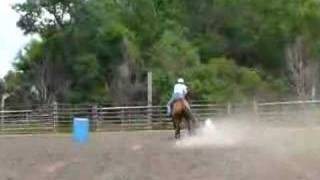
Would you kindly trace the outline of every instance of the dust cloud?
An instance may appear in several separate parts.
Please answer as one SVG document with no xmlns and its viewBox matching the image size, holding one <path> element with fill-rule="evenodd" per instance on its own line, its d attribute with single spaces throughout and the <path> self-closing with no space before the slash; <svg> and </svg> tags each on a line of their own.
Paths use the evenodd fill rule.
<svg viewBox="0 0 320 180">
<path fill-rule="evenodd" d="M 193 136 L 184 135 L 181 139 L 177 141 L 175 145 L 182 148 L 194 147 L 223 146 L 233 146 L 242 142 L 244 139 L 248 131 L 248 127 L 244 126 L 244 124 L 231 122 L 230 120 L 222 122 L 216 122 L 211 119 L 207 119 L 201 124 L 200 128 L 198 128 Z"/>
<path fill-rule="evenodd" d="M 196 131 L 195 135 L 189 136 L 185 130 L 180 140 L 174 142 L 174 147 L 177 148 L 187 149 L 194 148 L 199 148 L 203 149 L 210 148 L 219 148 L 240 149 L 245 148 L 256 149 L 277 159 L 288 159 L 293 162 L 300 158 L 314 160 L 320 160 L 320 145 L 319 141 L 320 137 L 320 125 L 313 123 L 312 127 L 310 123 L 306 123 L 307 119 L 312 119 L 309 115 L 300 121 L 300 125 L 288 125 L 287 122 L 292 121 L 294 117 L 289 117 L 285 121 L 283 118 L 278 120 L 276 119 L 272 122 L 261 119 L 257 119 L 252 116 L 247 115 L 242 117 L 238 116 L 228 117 L 217 119 L 206 119 Z M 282 121 L 282 124 L 281 124 L 277 121 Z"/>
</svg>

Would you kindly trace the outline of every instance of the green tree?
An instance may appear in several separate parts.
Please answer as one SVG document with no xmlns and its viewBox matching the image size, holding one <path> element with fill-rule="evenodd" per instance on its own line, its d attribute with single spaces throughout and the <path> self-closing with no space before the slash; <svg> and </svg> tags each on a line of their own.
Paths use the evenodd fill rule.
<svg viewBox="0 0 320 180">
<path fill-rule="evenodd" d="M 126 0 L 44 0 L 38 1 L 28 0 L 13 7 L 21 15 L 17 25 L 27 34 L 38 34 L 42 40 L 30 42 L 19 56 L 15 65 L 16 71 L 9 75 L 11 80 L 5 80 L 6 84 L 16 82 L 12 91 L 20 93 L 19 97 L 42 103 L 49 103 L 54 100 L 77 103 L 85 101 L 100 102 L 111 100 L 118 103 L 124 104 L 130 101 L 146 101 L 146 71 L 153 71 L 154 79 L 155 102 L 166 102 L 171 94 L 172 87 L 177 77 L 185 77 L 197 99 L 211 100 L 221 102 L 236 100 L 245 100 L 254 96 L 264 98 L 273 98 L 268 96 L 279 97 L 285 94 L 299 94 L 296 87 L 303 87 L 308 95 L 318 86 L 318 70 L 312 67 L 318 67 L 319 52 L 319 2 L 315 0 L 294 1 L 278 0 L 266 1 L 262 0 L 248 1 L 226 0 L 138 0 L 134 1 Z M 298 71 L 291 67 L 296 67 L 296 62 L 301 62 L 305 65 Z M 298 52 L 302 58 L 298 59 L 290 55 Z M 300 82 L 294 79 L 305 79 Z M 303 39 L 299 45 L 299 39 Z"/>
</svg>

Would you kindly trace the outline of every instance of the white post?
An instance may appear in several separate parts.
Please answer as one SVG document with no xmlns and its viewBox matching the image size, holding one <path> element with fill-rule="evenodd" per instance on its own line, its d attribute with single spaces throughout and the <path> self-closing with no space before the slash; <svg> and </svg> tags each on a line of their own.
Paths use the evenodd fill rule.
<svg viewBox="0 0 320 180">
<path fill-rule="evenodd" d="M 148 105 L 152 105 L 152 72 L 148 72 Z"/>
<path fill-rule="evenodd" d="M 1 133 L 3 128 L 4 122 L 4 114 L 5 104 L 5 100 L 11 95 L 7 93 L 6 93 L 2 95 L 1 100 L 1 125 L 0 123 L 1 128 L 0 131 L 1 129 Z"/>
<path fill-rule="evenodd" d="M 125 130 L 125 128 L 123 128 L 127 125 L 124 125 L 125 121 L 125 112 L 124 108 L 121 108 L 120 114 L 121 112 L 120 116 L 121 122 L 121 131 Z"/>
<path fill-rule="evenodd" d="M 231 115 L 232 107 L 231 103 L 229 102 L 228 101 L 227 108 L 227 115 Z"/>
<path fill-rule="evenodd" d="M 152 127 L 152 72 L 148 72 L 148 95 L 147 99 L 148 103 L 147 101 L 148 105 L 148 115 L 149 127 Z"/>
<path fill-rule="evenodd" d="M 258 120 L 259 118 L 259 111 L 258 104 L 255 98 L 253 101 L 253 107 L 255 118 L 255 120 Z"/>
<path fill-rule="evenodd" d="M 312 86 L 312 90 L 311 99 L 314 100 L 316 99 L 316 88 L 314 84 Z"/>
<path fill-rule="evenodd" d="M 92 116 L 91 114 L 91 119 L 93 128 L 92 129 L 93 131 L 97 131 L 99 126 L 98 110 L 98 106 L 97 105 L 93 105 L 91 110 Z"/>
<path fill-rule="evenodd" d="M 57 132 L 57 128 L 58 116 L 58 104 L 55 100 L 53 103 L 53 131 L 56 132 Z"/>
<path fill-rule="evenodd" d="M 1 127 L 0 126 L 1 130 L 0 128 L 1 132 L 2 133 L 4 118 L 4 96 L 2 96 L 1 101 L 1 123 L 0 125 Z"/>
</svg>

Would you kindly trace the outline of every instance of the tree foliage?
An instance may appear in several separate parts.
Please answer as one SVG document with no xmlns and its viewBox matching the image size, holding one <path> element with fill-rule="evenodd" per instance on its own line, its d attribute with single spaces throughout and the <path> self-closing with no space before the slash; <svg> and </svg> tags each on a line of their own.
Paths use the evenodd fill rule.
<svg viewBox="0 0 320 180">
<path fill-rule="evenodd" d="M 15 64 L 16 72 L 10 72 L 5 80 L 6 86 L 17 95 L 28 97 L 32 88 L 31 99 L 42 103 L 49 103 L 53 101 L 78 102 L 88 101 L 95 102 L 113 101 L 123 104 L 130 101 L 146 101 L 146 71 L 153 71 L 155 102 L 165 102 L 169 97 L 176 78 L 181 76 L 185 78 L 195 98 L 220 102 L 236 100 L 242 101 L 251 98 L 269 98 L 287 95 L 300 95 L 296 89 L 305 86 L 315 88 L 319 85 L 317 76 L 308 74 L 309 68 L 300 69 L 309 76 L 307 80 L 314 83 L 305 84 L 295 79 L 293 58 L 288 58 L 288 48 L 295 47 L 298 38 L 302 37 L 305 41 L 302 48 L 307 50 L 300 61 L 318 68 L 320 43 L 319 36 L 320 5 L 318 0 L 273 0 L 269 1 L 259 0 L 251 1 L 229 0 L 125 0 L 37 0 L 28 0 L 23 3 L 15 4 L 14 9 L 21 15 L 17 25 L 27 34 L 39 34 L 42 40 L 30 42 L 20 54 Z M 311 91 L 305 91 L 304 96 L 309 98 Z"/>
</svg>

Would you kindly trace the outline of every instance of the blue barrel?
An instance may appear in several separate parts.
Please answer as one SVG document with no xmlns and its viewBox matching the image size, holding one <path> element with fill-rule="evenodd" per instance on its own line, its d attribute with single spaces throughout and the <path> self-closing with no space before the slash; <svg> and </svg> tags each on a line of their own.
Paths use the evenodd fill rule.
<svg viewBox="0 0 320 180">
<path fill-rule="evenodd" d="M 88 118 L 79 118 L 75 117 L 74 119 L 73 117 L 73 138 L 75 142 L 80 143 L 87 143 L 89 139 L 89 122 Z"/>
</svg>

